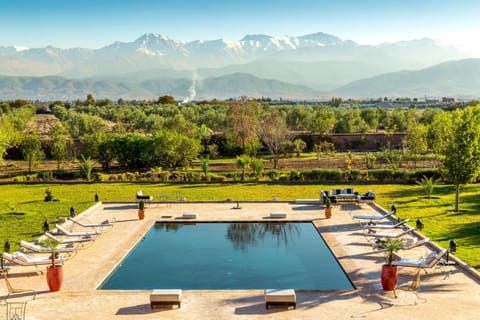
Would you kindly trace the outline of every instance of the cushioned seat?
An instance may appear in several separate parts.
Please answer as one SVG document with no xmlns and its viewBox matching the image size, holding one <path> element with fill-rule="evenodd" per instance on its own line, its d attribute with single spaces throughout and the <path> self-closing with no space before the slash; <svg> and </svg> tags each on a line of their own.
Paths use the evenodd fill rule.
<svg viewBox="0 0 480 320">
<path fill-rule="evenodd" d="M 173 305 L 177 304 L 180 309 L 181 304 L 182 294 L 182 290 L 180 289 L 155 289 L 151 292 L 150 297 L 150 303 L 152 310 L 155 306 L 160 305 Z"/>
<path fill-rule="evenodd" d="M 265 297 L 266 307 L 268 310 L 271 305 L 286 305 L 287 307 L 292 306 L 296 309 L 296 297 L 294 289 L 266 289 L 264 295 Z"/>
<path fill-rule="evenodd" d="M 196 212 L 184 212 L 182 216 L 182 218 L 189 219 L 196 219 L 198 215 Z"/>
<path fill-rule="evenodd" d="M 271 212 L 270 215 L 271 218 L 286 218 L 287 216 L 287 214 L 283 212 Z"/>
</svg>

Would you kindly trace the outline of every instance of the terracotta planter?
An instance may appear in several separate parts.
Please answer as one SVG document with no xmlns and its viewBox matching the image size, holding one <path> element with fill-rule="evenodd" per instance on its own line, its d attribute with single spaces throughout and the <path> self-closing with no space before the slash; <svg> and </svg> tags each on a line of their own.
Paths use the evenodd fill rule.
<svg viewBox="0 0 480 320">
<path fill-rule="evenodd" d="M 326 219 L 330 219 L 332 215 L 332 208 L 325 208 L 325 217 Z"/>
<path fill-rule="evenodd" d="M 397 282 L 398 271 L 397 266 L 393 266 L 383 265 L 382 268 L 381 280 L 382 286 L 384 291 L 390 291 L 395 290 Z"/>
<path fill-rule="evenodd" d="M 61 288 L 63 283 L 63 268 L 62 266 L 58 266 L 54 267 L 51 266 L 47 267 L 47 275 L 46 273 L 48 287 L 51 292 L 56 291 L 60 291 Z"/>
<path fill-rule="evenodd" d="M 141 220 L 143 220 L 145 216 L 145 210 L 140 210 L 139 208 L 138 213 L 138 218 Z"/>
</svg>

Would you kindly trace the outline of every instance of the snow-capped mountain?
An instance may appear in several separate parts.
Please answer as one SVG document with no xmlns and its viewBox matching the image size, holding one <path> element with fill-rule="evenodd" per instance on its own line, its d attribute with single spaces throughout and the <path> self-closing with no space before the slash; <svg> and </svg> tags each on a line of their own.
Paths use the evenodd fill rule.
<svg viewBox="0 0 480 320">
<path fill-rule="evenodd" d="M 192 69 L 202 67 L 222 67 L 232 64 L 244 63 L 276 53 L 283 51 L 311 47 L 318 47 L 342 45 L 356 45 L 351 41 L 344 41 L 334 36 L 322 33 L 318 33 L 299 37 L 286 36 L 277 38 L 265 35 L 248 35 L 240 40 L 219 39 L 213 40 L 199 40 L 188 42 L 174 40 L 164 35 L 155 33 L 147 33 L 132 42 L 124 42 L 118 41 L 96 50 L 75 48 L 66 50 L 52 47 L 38 48 L 19 50 L 14 47 L 0 47 L 0 56 L 5 57 L 0 60 L 0 74 L 7 75 L 24 75 L 28 76 L 45 75 L 91 76 L 102 74 L 129 72 L 153 68 Z M 45 74 L 47 65 L 51 65 L 51 74 Z"/>
<path fill-rule="evenodd" d="M 132 42 L 116 42 L 96 50 L 79 48 L 65 49 L 50 47 L 21 50 L 14 47 L 0 47 L 0 75 L 14 75 L 33 76 L 56 75 L 75 77 L 118 75 L 124 73 L 163 68 L 182 70 L 192 70 L 200 68 L 222 68 L 227 66 L 248 63 L 261 59 L 313 62 L 338 61 L 354 61 L 365 64 L 374 62 L 377 66 L 386 67 L 384 71 L 395 71 L 395 68 L 423 67 L 445 61 L 464 57 L 456 50 L 441 47 L 429 39 L 375 46 L 362 46 L 351 40 L 343 40 L 333 35 L 319 32 L 313 34 L 298 36 L 287 36 L 275 37 L 259 34 L 247 35 L 240 40 L 219 39 L 213 40 L 199 40 L 188 42 L 178 41 L 161 34 L 147 33 Z M 394 52 L 401 49 L 401 55 Z M 396 65 L 396 59 L 401 62 Z"/>
<path fill-rule="evenodd" d="M 405 70 L 416 70 L 447 61 L 467 58 L 464 54 L 452 47 L 445 47 L 428 38 L 375 45 L 363 45 L 350 40 L 344 40 L 329 34 L 319 32 L 301 36 L 283 36 L 277 37 L 261 34 L 249 34 L 238 40 L 225 39 L 207 40 L 198 40 L 187 42 L 175 40 L 161 34 L 147 33 L 131 42 L 117 41 L 99 49 L 78 48 L 62 49 L 49 46 L 42 48 L 0 47 L 0 76 L 24 76 L 24 80 L 30 77 L 47 76 L 59 76 L 63 79 L 87 79 L 90 87 L 96 80 L 126 84 L 125 91 L 136 91 L 135 98 L 145 93 L 143 83 L 156 84 L 147 91 L 161 96 L 160 89 L 169 87 L 173 83 L 189 88 L 193 79 L 210 87 L 219 81 L 206 81 L 212 78 L 231 81 L 229 83 L 249 83 L 249 87 L 263 79 L 270 85 L 287 88 L 277 82 L 287 83 L 297 88 L 308 88 L 318 92 L 330 91 L 354 81 L 387 73 Z M 78 82 L 69 82 L 69 86 L 78 85 Z M 203 92 L 209 92 L 205 86 Z"/>
</svg>

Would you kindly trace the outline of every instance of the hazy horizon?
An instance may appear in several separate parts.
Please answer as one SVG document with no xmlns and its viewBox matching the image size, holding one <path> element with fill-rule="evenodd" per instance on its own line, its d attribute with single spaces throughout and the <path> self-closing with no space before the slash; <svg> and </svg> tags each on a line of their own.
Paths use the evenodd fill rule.
<svg viewBox="0 0 480 320">
<path fill-rule="evenodd" d="M 146 33 L 158 33 L 180 41 L 225 39 L 238 40 L 248 34 L 264 34 L 275 37 L 303 35 L 322 32 L 337 36 L 344 40 L 352 40 L 360 44 L 376 44 L 425 38 L 431 38 L 445 45 L 456 47 L 472 57 L 480 57 L 480 45 L 476 40 L 480 34 L 480 28 L 476 22 L 476 16 L 480 9 L 480 3 L 475 1 L 426 0 L 422 1 L 408 0 L 398 3 L 371 0 L 365 1 L 344 0 L 334 2 L 307 0 L 302 1 L 276 0 L 229 2 L 212 0 L 199 3 L 192 0 L 181 1 L 125 0 L 121 1 L 107 0 L 101 1 L 87 0 L 80 2 L 53 0 L 43 2 L 34 0 L 21 0 L 13 2 L 0 2 L 0 46 L 11 46 L 33 48 L 52 46 L 60 48 L 85 48 L 98 49 L 116 41 L 129 42 Z"/>
</svg>

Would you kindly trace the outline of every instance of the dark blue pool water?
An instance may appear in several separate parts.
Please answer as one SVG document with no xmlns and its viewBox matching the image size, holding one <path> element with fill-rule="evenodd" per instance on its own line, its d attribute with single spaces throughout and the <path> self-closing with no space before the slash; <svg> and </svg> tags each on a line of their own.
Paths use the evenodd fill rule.
<svg viewBox="0 0 480 320">
<path fill-rule="evenodd" d="M 100 287 L 100 289 L 119 289 L 123 290 L 165 288 L 192 289 L 244 289 L 289 288 L 300 290 L 353 290 L 352 284 L 323 240 L 319 235 L 312 223 L 201 223 L 193 224 L 171 223 L 157 223 L 121 264 Z"/>
</svg>

